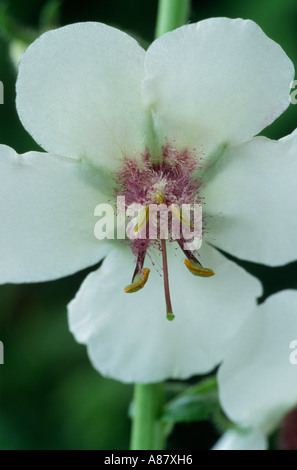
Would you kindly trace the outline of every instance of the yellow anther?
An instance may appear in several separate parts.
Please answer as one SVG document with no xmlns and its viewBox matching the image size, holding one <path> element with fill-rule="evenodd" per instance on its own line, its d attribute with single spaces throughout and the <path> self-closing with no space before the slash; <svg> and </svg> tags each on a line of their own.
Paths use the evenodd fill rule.
<svg viewBox="0 0 297 470">
<path fill-rule="evenodd" d="M 147 281 L 150 272 L 150 268 L 143 268 L 135 277 L 133 282 L 129 285 L 125 287 L 124 291 L 127 293 L 132 293 L 136 292 L 142 288 L 143 288 Z"/>
<path fill-rule="evenodd" d="M 199 262 L 196 263 L 187 259 L 185 259 L 184 263 L 189 270 L 193 275 L 204 277 L 210 277 L 214 275 L 216 274 L 210 269 L 208 268 L 205 268 L 198 263 Z"/>
<path fill-rule="evenodd" d="M 159 190 L 156 194 L 156 198 L 158 203 L 161 204 L 163 204 L 165 199 L 164 198 L 164 194 L 160 191 Z"/>
<path fill-rule="evenodd" d="M 149 217 L 149 206 L 146 206 L 140 213 L 138 216 L 139 221 L 137 221 L 134 231 L 136 233 L 140 230 L 147 224 Z"/>
<path fill-rule="evenodd" d="M 188 218 L 184 214 L 179 208 L 174 205 L 171 205 L 173 216 L 174 214 L 176 218 L 179 219 L 182 224 L 189 227 L 194 228 L 194 226 Z"/>
</svg>

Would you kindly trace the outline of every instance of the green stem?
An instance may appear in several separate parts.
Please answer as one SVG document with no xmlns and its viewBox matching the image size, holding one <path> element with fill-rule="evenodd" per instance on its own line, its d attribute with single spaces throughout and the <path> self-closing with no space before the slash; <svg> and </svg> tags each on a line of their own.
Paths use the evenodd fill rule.
<svg viewBox="0 0 297 470">
<path fill-rule="evenodd" d="M 133 418 L 130 450 L 162 450 L 164 445 L 164 425 L 159 420 L 160 415 L 163 407 L 164 399 L 164 383 L 156 383 L 152 384 L 135 384 L 134 392 L 133 413 Z"/>
<path fill-rule="evenodd" d="M 159 0 L 158 12 L 157 17 L 157 23 L 155 37 L 158 38 L 163 34 L 176 28 L 181 26 L 187 22 L 190 8 L 190 0 Z"/>
</svg>

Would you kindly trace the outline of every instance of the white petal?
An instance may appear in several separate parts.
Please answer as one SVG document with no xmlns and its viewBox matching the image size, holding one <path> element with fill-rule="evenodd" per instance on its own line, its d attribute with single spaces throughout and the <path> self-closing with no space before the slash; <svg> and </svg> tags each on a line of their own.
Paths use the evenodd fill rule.
<svg viewBox="0 0 297 470">
<path fill-rule="evenodd" d="M 248 431 L 241 431 L 231 430 L 226 432 L 219 440 L 215 445 L 212 450 L 267 450 L 267 439 L 261 431 L 256 429 L 253 429 Z"/>
<path fill-rule="evenodd" d="M 194 147 L 205 151 L 206 157 L 220 146 L 245 140 L 255 135 L 272 122 L 288 107 L 290 86 L 294 76 L 294 66 L 279 45 L 269 39 L 255 23 L 249 20 L 221 18 L 213 18 L 194 24 L 184 26 L 157 39 L 148 49 L 146 57 L 146 78 L 143 89 L 144 98 L 152 108 L 155 118 L 156 130 L 162 140 L 166 137 L 171 141 L 175 138 L 177 145 Z"/>
<path fill-rule="evenodd" d="M 109 197 L 102 194 L 102 179 L 95 170 L 77 161 L 52 155 L 32 152 L 20 156 L 7 146 L 0 145 L 0 221 L 0 256 L 1 262 L 0 283 L 11 282 L 29 282 L 47 280 L 64 276 L 96 263 L 108 252 L 107 243 L 97 240 L 94 235 L 94 227 L 96 220 L 94 213 L 95 206 Z"/>
<path fill-rule="evenodd" d="M 297 259 L 296 235 L 297 231 L 297 178 L 297 132 L 279 141 L 272 141 L 263 137 L 258 137 L 242 145 L 236 145 L 226 149 L 223 157 L 209 172 L 210 181 L 205 180 L 205 189 L 201 191 L 205 199 L 205 211 L 213 217 L 208 219 L 209 239 L 213 244 L 241 258 L 261 263 L 272 265 L 284 264 Z"/>
<path fill-rule="evenodd" d="M 17 106 L 20 117 L 25 127 L 42 147 L 50 152 L 71 157 L 86 158 L 92 160 L 96 165 L 114 170 L 123 155 L 134 156 L 144 150 L 149 129 L 149 116 L 142 105 L 140 87 L 144 72 L 144 60 L 145 52 L 133 38 L 118 30 L 100 23 L 87 22 L 74 24 L 45 33 L 28 48 L 21 61 L 17 87 Z"/>
<path fill-rule="evenodd" d="M 297 356 L 292 347 L 292 341 L 296 341 L 295 349 L 297 345 L 297 330 L 296 326 L 297 312 L 297 291 L 284 291 L 272 296 L 254 312 L 242 327 L 240 331 L 232 343 L 218 374 L 220 398 L 224 411 L 233 421 L 243 425 L 259 427 L 266 432 L 270 432 L 288 411 L 297 404 L 297 366 L 293 361 Z"/>
<path fill-rule="evenodd" d="M 99 270 L 89 275 L 82 285 L 76 297 L 69 305 L 69 315 L 70 329 L 78 341 L 87 344 L 90 358 L 95 368 L 104 375 L 126 382 L 154 382 L 168 378 L 186 378 L 194 374 L 209 371 L 222 360 L 226 346 L 255 304 L 255 297 L 261 293 L 259 282 L 208 245 L 201 248 L 202 260 L 217 273 L 214 277 L 207 279 L 197 278 L 187 271 L 180 256 L 172 252 L 169 258 L 169 278 L 173 309 L 176 316 L 173 322 L 167 321 L 163 289 L 163 281 L 161 275 L 147 258 L 145 266 L 152 268 L 146 287 L 134 294 L 126 294 L 123 290 L 130 281 L 134 268 L 134 260 L 129 248 L 122 246 L 110 253 Z"/>
</svg>

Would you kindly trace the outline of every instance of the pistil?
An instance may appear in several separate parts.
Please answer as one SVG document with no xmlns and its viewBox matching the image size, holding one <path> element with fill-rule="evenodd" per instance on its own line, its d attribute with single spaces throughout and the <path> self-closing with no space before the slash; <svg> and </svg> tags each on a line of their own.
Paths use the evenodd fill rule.
<svg viewBox="0 0 297 470">
<path fill-rule="evenodd" d="M 174 319 L 174 315 L 172 309 L 169 285 L 168 267 L 167 260 L 166 241 L 163 239 L 161 239 L 162 258 L 163 266 L 163 274 L 164 288 L 166 305 L 167 317 L 168 320 L 171 321 Z"/>
</svg>

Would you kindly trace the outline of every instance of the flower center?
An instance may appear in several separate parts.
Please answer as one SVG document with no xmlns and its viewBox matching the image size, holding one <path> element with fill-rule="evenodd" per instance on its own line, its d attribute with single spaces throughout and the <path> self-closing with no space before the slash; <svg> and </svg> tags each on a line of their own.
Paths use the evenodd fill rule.
<svg viewBox="0 0 297 470">
<path fill-rule="evenodd" d="M 201 159 L 187 149 L 180 151 L 167 143 L 162 149 L 162 154 L 156 161 L 147 148 L 140 161 L 126 158 L 120 170 L 117 174 L 117 181 L 119 185 L 118 196 L 124 196 L 125 208 L 128 215 L 137 215 L 130 224 L 129 236 L 132 251 L 136 257 L 136 266 L 132 278 L 132 283 L 125 287 L 125 292 L 130 293 L 135 292 L 144 287 L 148 279 L 150 270 L 144 267 L 145 258 L 151 248 L 156 248 L 162 252 L 163 275 L 167 317 L 169 321 L 174 319 L 170 296 L 166 241 L 177 242 L 186 256 L 185 264 L 191 273 L 198 276 L 207 277 L 214 275 L 213 271 L 202 266 L 198 259 L 198 249 L 201 245 L 203 228 L 202 205 L 202 198 L 198 195 L 202 185 L 201 177 L 197 176 L 204 167 Z"/>
</svg>

